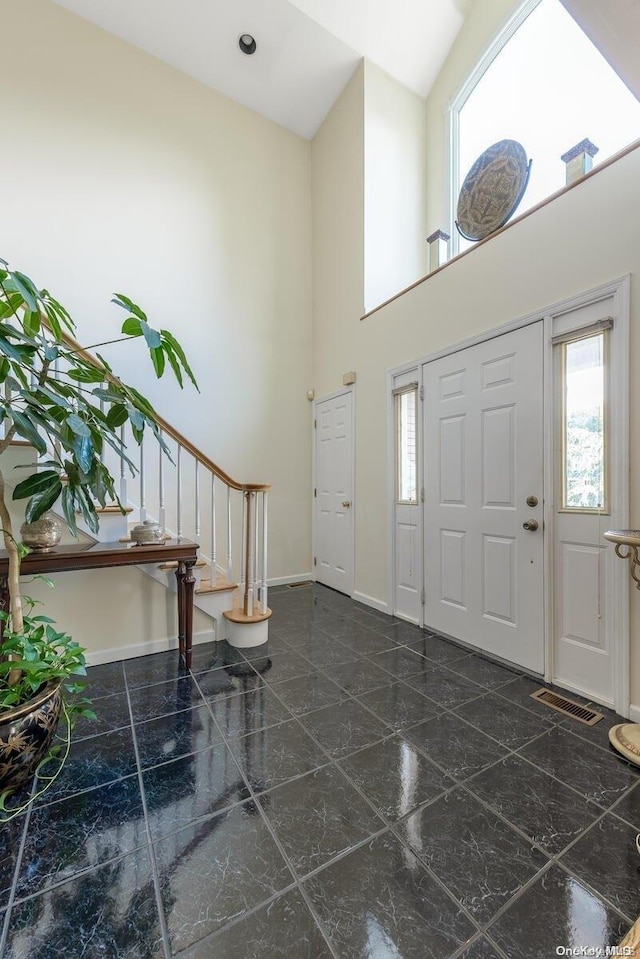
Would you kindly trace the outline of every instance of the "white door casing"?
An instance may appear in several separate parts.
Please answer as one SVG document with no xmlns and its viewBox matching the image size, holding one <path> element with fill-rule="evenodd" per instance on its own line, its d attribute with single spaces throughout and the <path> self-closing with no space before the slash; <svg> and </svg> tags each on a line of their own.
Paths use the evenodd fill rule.
<svg viewBox="0 0 640 959">
<path fill-rule="evenodd" d="M 544 673 L 543 412 L 543 325 L 540 321 L 424 364 L 424 379 L 425 593 L 425 625 L 536 673 Z M 527 497 L 536 496 L 537 506 L 527 506 Z M 524 523 L 539 527 L 525 530 Z"/>
<path fill-rule="evenodd" d="M 314 570 L 316 581 L 349 595 L 353 593 L 354 567 L 354 519 L 353 496 L 354 474 L 353 415 L 353 390 L 347 390 L 315 402 L 315 419 L 314 556 Z"/>
</svg>

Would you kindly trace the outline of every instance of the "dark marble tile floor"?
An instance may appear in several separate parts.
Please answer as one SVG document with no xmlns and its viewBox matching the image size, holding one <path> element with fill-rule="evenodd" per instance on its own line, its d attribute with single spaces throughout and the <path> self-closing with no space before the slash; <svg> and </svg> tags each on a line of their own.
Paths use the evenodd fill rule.
<svg viewBox="0 0 640 959">
<path fill-rule="evenodd" d="M 392 619 L 320 586 L 273 589 L 269 647 L 239 651 L 219 642 L 195 647 L 191 674 L 179 666 L 175 651 L 91 668 L 88 688 L 98 719 L 78 726 L 68 763 L 50 791 L 0 830 L 0 958 L 7 959 L 367 959 L 547 959 L 561 947 L 601 949 L 617 944 L 640 911 L 640 857 L 634 844 L 640 825 L 640 772 L 609 749 L 606 731 L 619 717 L 607 710 L 599 727 L 587 728 L 529 698 L 540 683 L 419 628 Z"/>
</svg>

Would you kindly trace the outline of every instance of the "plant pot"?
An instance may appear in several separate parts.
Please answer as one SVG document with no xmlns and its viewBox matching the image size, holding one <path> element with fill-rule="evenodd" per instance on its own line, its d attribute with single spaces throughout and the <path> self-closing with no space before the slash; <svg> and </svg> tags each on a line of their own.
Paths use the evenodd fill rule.
<svg viewBox="0 0 640 959">
<path fill-rule="evenodd" d="M 62 699 L 61 686 L 59 682 L 50 682 L 27 702 L 11 710 L 0 713 L 0 792 L 13 791 L 26 784 L 32 779 L 39 763 L 46 756 L 59 721 Z"/>
</svg>

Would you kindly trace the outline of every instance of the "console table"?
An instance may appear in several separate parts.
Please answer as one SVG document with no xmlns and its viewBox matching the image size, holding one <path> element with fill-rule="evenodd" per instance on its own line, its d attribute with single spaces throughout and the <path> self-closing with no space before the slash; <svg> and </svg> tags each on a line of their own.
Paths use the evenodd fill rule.
<svg viewBox="0 0 640 959">
<path fill-rule="evenodd" d="M 193 620 L 193 597 L 195 581 L 193 568 L 197 560 L 198 544 L 184 539 L 170 539 L 161 544 L 153 544 L 140 546 L 130 543 L 82 543 L 59 546 L 48 552 L 31 551 L 21 562 L 21 575 L 44 574 L 83 570 L 176 562 L 179 654 L 188 669 L 191 665 Z M 8 555 L 3 549 L 0 553 L 0 609 L 7 611 L 9 607 L 8 575 Z"/>
</svg>

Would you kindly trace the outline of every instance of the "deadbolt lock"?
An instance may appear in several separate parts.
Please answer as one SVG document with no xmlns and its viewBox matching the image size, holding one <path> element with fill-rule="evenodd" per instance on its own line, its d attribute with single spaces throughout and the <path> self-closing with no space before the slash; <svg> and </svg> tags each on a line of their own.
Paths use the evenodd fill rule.
<svg viewBox="0 0 640 959">
<path fill-rule="evenodd" d="M 532 507 L 533 507 L 537 506 L 539 501 L 537 497 L 535 495 L 531 495 L 527 497 L 526 502 L 527 506 Z"/>
<path fill-rule="evenodd" d="M 351 506 L 351 502 L 349 501 L 343 501 L 342 503 L 342 507 L 345 508 L 350 508 Z"/>
</svg>

